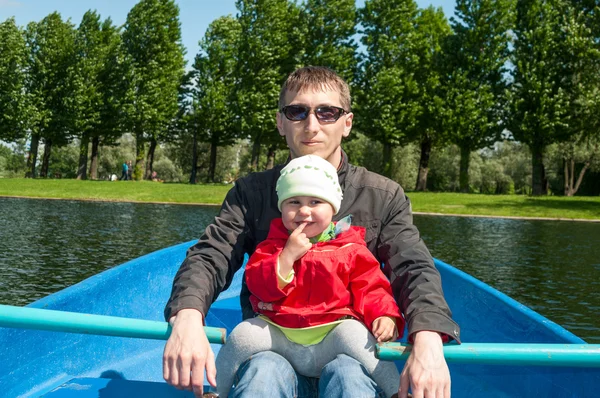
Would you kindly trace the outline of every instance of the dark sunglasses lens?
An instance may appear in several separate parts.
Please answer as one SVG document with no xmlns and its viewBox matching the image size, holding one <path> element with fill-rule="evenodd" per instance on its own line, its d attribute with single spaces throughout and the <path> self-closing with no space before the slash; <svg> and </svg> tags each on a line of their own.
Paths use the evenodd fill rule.
<svg viewBox="0 0 600 398">
<path fill-rule="evenodd" d="M 343 112 L 339 108 L 333 107 L 320 107 L 316 109 L 317 118 L 321 121 L 326 122 L 334 122 L 338 120 Z"/>
<path fill-rule="evenodd" d="M 298 106 L 288 106 L 284 108 L 284 113 L 287 118 L 294 121 L 297 121 L 306 119 L 308 115 L 308 113 L 310 109 L 306 107 Z"/>
</svg>

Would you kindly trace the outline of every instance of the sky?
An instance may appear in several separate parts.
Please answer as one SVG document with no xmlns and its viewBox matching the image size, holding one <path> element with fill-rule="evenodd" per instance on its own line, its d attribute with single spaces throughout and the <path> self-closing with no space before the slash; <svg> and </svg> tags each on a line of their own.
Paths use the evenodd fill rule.
<svg viewBox="0 0 600 398">
<path fill-rule="evenodd" d="M 52 12 L 58 11 L 64 19 L 70 18 L 72 23 L 78 26 L 85 12 L 91 9 L 97 11 L 103 19 L 110 16 L 115 24 L 121 25 L 125 22 L 128 12 L 139 0 L 0 0 L 0 22 L 14 16 L 17 24 L 24 27 L 31 21 L 39 21 Z M 183 45 L 187 50 L 186 58 L 189 66 L 199 49 L 198 42 L 203 36 L 209 24 L 218 17 L 230 14 L 235 15 L 237 11 L 235 7 L 235 0 L 175 0 L 179 6 Z M 419 7 L 425 8 L 431 5 L 443 8 L 445 15 L 449 18 L 454 12 L 455 0 L 416 0 Z M 357 0 L 357 6 L 360 7 L 364 4 L 364 0 Z"/>
</svg>

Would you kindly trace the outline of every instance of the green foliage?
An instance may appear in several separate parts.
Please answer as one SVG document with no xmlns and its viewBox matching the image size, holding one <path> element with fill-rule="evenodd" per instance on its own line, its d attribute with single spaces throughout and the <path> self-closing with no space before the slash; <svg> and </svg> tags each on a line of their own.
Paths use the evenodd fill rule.
<svg viewBox="0 0 600 398">
<path fill-rule="evenodd" d="M 355 123 L 360 130 L 369 137 L 382 143 L 384 151 L 407 142 L 407 134 L 418 125 L 418 118 L 423 108 L 418 99 L 420 88 L 415 73 L 420 68 L 415 39 L 417 35 L 415 25 L 417 14 L 417 7 L 414 0 L 368 0 L 360 11 L 360 21 L 364 35 L 361 40 L 365 47 L 366 54 L 361 65 L 363 71 L 360 81 L 355 109 Z M 384 156 L 384 175 L 390 176 L 393 172 L 391 160 Z"/>
<path fill-rule="evenodd" d="M 240 117 L 236 112 L 236 97 L 237 79 L 235 73 L 241 30 L 239 22 L 233 18 L 228 16 L 219 18 L 211 23 L 203 39 L 200 43 L 201 52 L 196 57 L 193 67 L 192 75 L 195 84 L 192 88 L 192 105 L 188 120 L 188 127 L 195 135 L 195 139 L 208 143 L 214 148 L 231 145 L 240 137 Z M 214 183 L 217 158 L 210 158 L 208 179 Z"/>
<path fill-rule="evenodd" d="M 26 144 L 24 139 L 16 141 L 13 145 L 13 149 L 0 143 L 0 178 L 11 178 L 23 176 L 26 169 Z"/>
<path fill-rule="evenodd" d="M 42 176 L 47 172 L 51 150 L 53 146 L 61 147 L 67 144 L 72 138 L 76 129 L 76 104 L 77 81 L 74 77 L 76 66 L 75 28 L 70 21 L 63 21 L 59 13 L 54 12 L 38 23 L 32 22 L 28 25 L 25 33 L 28 52 L 28 60 L 26 74 L 26 89 L 31 99 L 32 109 L 29 120 L 32 136 L 32 153 L 37 150 L 37 138 L 43 138 L 46 152 L 42 166 Z"/>
<path fill-rule="evenodd" d="M 301 59 L 301 65 L 326 66 L 337 72 L 343 78 L 351 84 L 355 81 L 357 73 L 356 44 L 353 37 L 356 33 L 356 25 L 357 19 L 356 2 L 352 0 L 309 0 L 304 3 L 300 13 L 300 25 L 303 30 L 302 35 L 304 52 Z"/>
<path fill-rule="evenodd" d="M 445 101 L 444 128 L 450 135 L 450 140 L 462 149 L 461 172 L 461 189 L 466 192 L 469 188 L 468 172 L 470 155 L 472 151 L 491 146 L 496 141 L 500 139 L 500 135 L 504 127 L 502 123 L 506 100 L 504 93 L 506 86 L 504 76 L 509 55 L 509 34 L 514 25 L 514 0 L 457 0 L 456 17 L 451 17 L 451 24 L 454 34 L 448 37 L 444 45 L 444 55 L 442 62 L 445 69 L 443 87 Z"/>
<path fill-rule="evenodd" d="M 123 41 L 134 70 L 132 83 L 134 95 L 133 108 L 129 116 L 136 138 L 136 162 L 134 177 L 139 180 L 142 176 L 141 166 L 145 158 L 144 140 L 167 141 L 172 130 L 169 128 L 178 111 L 178 101 L 179 87 L 183 77 L 185 64 L 183 56 L 185 51 L 181 42 L 181 32 L 179 18 L 179 9 L 173 0 L 141 0 L 132 8 L 127 17 L 123 35 Z"/>
<path fill-rule="evenodd" d="M 50 161 L 48 173 L 47 177 L 52 178 L 75 178 L 79 160 L 79 146 L 77 141 L 71 144 L 56 148 L 52 151 Z"/>
<path fill-rule="evenodd" d="M 252 169 L 257 170 L 258 160 L 261 146 L 280 148 L 284 148 L 284 143 L 277 132 L 276 123 L 276 116 L 279 93 L 284 80 L 296 67 L 302 54 L 300 39 L 299 7 L 294 2 L 278 0 L 236 0 L 236 6 L 239 12 L 238 17 L 241 29 L 241 36 L 236 74 L 240 78 L 237 94 L 238 111 L 241 116 L 241 129 L 243 137 L 250 137 L 253 143 L 252 162 Z"/>
<path fill-rule="evenodd" d="M 24 71 L 27 54 L 23 32 L 16 24 L 14 18 L 10 18 L 0 24 L 0 129 L 0 139 L 8 142 L 26 137 L 28 113 L 26 97 L 23 93 L 25 88 L 25 75 Z"/>
<path fill-rule="evenodd" d="M 538 0 L 518 0 L 517 5 L 517 24 L 516 22 L 513 62 L 515 67 L 512 71 L 513 83 L 510 90 L 511 100 L 508 118 L 509 129 L 517 140 L 528 145 L 532 151 L 533 185 L 533 195 L 546 194 L 546 179 L 543 161 L 544 151 L 547 145 L 565 139 L 568 134 L 568 121 L 569 93 L 565 85 L 572 77 L 566 67 L 570 61 L 566 58 L 569 52 L 565 38 L 565 21 L 562 16 L 569 12 L 567 1 L 559 0 L 546 1 Z"/>
</svg>

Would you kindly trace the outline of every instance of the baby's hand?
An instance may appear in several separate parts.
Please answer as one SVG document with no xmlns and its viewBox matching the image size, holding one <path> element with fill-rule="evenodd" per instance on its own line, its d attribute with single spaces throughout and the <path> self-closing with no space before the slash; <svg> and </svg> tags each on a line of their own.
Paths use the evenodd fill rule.
<svg viewBox="0 0 600 398">
<path fill-rule="evenodd" d="M 289 258 L 292 263 L 296 261 L 306 254 L 312 246 L 310 242 L 308 237 L 302 232 L 307 223 L 302 223 L 291 233 L 288 239 L 281 255 Z"/>
<path fill-rule="evenodd" d="M 376 319 L 373 323 L 372 331 L 378 343 L 397 340 L 398 334 L 395 319 L 387 316 L 383 316 Z"/>
</svg>

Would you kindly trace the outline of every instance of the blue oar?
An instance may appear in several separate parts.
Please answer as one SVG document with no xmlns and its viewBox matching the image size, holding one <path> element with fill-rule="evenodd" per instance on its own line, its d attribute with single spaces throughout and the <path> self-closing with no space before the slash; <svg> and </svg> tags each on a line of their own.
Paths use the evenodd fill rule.
<svg viewBox="0 0 600 398">
<path fill-rule="evenodd" d="M 464 343 L 460 345 L 454 344 L 444 346 L 444 355 L 447 362 L 481 364 L 516 365 L 551 366 L 580 367 L 600 367 L 600 344 L 535 344 L 523 343 L 519 344 L 507 343 Z M 401 343 L 384 343 L 377 346 L 376 353 L 377 357 L 383 360 L 407 360 L 413 346 Z"/>
<path fill-rule="evenodd" d="M 30 329 L 99 335 L 126 337 L 161 340 L 167 340 L 171 332 L 171 326 L 166 322 L 153 321 L 110 316 L 88 314 L 14 306 L 0 305 L 0 327 Z M 221 328 L 204 327 L 209 342 L 217 344 L 225 344 L 226 330 Z"/>
</svg>

